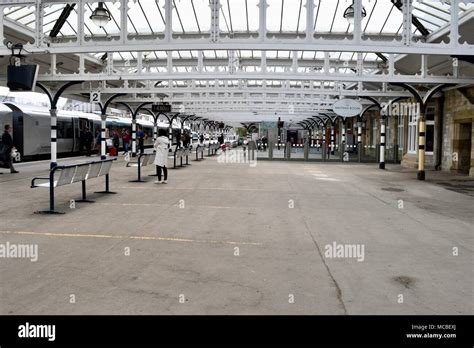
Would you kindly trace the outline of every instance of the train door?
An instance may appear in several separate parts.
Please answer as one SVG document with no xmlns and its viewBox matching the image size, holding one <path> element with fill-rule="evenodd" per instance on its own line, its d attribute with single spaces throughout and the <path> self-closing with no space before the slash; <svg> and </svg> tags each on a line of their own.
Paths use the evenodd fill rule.
<svg viewBox="0 0 474 348">
<path fill-rule="evenodd" d="M 75 139 L 75 150 L 77 151 L 81 151 L 83 147 L 82 141 L 84 136 L 83 134 L 86 130 L 88 127 L 90 130 L 90 121 L 86 118 L 79 118 L 76 130 Z"/>
<path fill-rule="evenodd" d="M 13 139 L 14 145 L 18 151 L 19 151 L 22 156 L 24 155 L 24 146 L 23 148 L 24 140 L 24 123 L 23 112 L 19 111 L 13 111 L 12 123 L 14 124 L 12 125 L 13 131 Z"/>
<path fill-rule="evenodd" d="M 79 128 L 81 131 L 85 131 L 87 127 L 88 128 L 90 129 L 90 120 L 89 120 L 86 118 L 79 118 Z"/>
<path fill-rule="evenodd" d="M 75 152 L 79 151 L 79 140 L 80 132 L 79 123 L 79 119 L 75 118 L 73 118 L 74 137 L 74 144 L 73 151 Z"/>
</svg>

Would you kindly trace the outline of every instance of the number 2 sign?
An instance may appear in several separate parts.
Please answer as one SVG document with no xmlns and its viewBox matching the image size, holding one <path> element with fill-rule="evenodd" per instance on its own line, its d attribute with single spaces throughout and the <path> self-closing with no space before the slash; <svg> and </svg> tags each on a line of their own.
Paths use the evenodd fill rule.
<svg viewBox="0 0 474 348">
<path fill-rule="evenodd" d="M 100 103 L 101 98 L 101 94 L 100 91 L 92 91 L 90 95 L 90 103 L 92 104 L 96 104 Z"/>
</svg>

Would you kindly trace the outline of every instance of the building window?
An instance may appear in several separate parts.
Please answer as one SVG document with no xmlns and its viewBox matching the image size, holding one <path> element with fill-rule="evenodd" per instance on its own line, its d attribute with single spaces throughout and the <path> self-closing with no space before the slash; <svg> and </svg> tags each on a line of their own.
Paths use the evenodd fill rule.
<svg viewBox="0 0 474 348">
<path fill-rule="evenodd" d="M 371 144 L 372 148 L 375 148 L 377 143 L 377 131 L 378 129 L 377 124 L 377 120 L 378 119 L 374 118 L 370 121 L 372 121 L 372 125 Z"/>
<path fill-rule="evenodd" d="M 402 115 L 398 115 L 398 136 L 397 141 L 399 149 L 403 149 L 404 143 L 404 116 Z"/>
<path fill-rule="evenodd" d="M 416 112 L 413 108 L 409 108 L 408 121 L 408 147 L 407 152 L 412 154 L 416 154 L 417 140 L 418 122 L 418 116 Z"/>
<path fill-rule="evenodd" d="M 434 138 L 435 108 L 432 106 L 428 106 L 426 112 L 426 148 L 425 148 L 427 153 L 429 154 L 433 154 L 434 148 Z"/>
</svg>

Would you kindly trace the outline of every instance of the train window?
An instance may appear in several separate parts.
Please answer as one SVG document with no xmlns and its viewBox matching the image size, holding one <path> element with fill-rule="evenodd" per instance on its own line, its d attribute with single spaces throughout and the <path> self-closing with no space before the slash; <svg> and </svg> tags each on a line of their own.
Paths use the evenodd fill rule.
<svg viewBox="0 0 474 348">
<path fill-rule="evenodd" d="M 58 120 L 57 125 L 57 139 L 73 138 L 73 125 L 72 121 L 70 121 Z"/>
</svg>

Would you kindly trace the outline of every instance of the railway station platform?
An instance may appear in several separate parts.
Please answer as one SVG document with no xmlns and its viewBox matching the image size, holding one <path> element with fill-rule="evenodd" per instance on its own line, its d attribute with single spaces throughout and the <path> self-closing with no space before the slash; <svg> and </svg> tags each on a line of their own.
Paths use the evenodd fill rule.
<svg viewBox="0 0 474 348">
<path fill-rule="evenodd" d="M 88 197 L 96 203 L 76 203 L 73 210 L 69 200 L 81 198 L 80 183 L 58 187 L 56 191 L 57 208 L 64 211 L 64 215 L 39 215 L 34 212 L 48 207 L 48 190 L 29 187 L 32 177 L 47 174 L 49 161 L 18 164 L 19 174 L 0 175 L 0 245 L 37 245 L 36 259 L 3 258 L 0 263 L 1 293 L 0 314 L 468 314 L 472 313 L 472 271 L 473 179 L 466 176 L 428 171 L 426 181 L 416 181 L 415 170 L 388 163 L 385 171 L 380 171 L 375 164 L 268 161 L 258 161 L 254 165 L 221 163 L 218 157 L 208 157 L 187 167 L 169 170 L 168 185 L 154 184 L 153 167 L 143 167 L 144 184 L 128 182 L 136 178 L 136 168 L 127 168 L 122 157 L 111 166 L 110 188 L 116 195 L 99 195 L 92 192 L 104 189 L 101 178 L 87 182 Z M 58 160 L 59 165 L 88 160 L 84 156 Z"/>
</svg>

